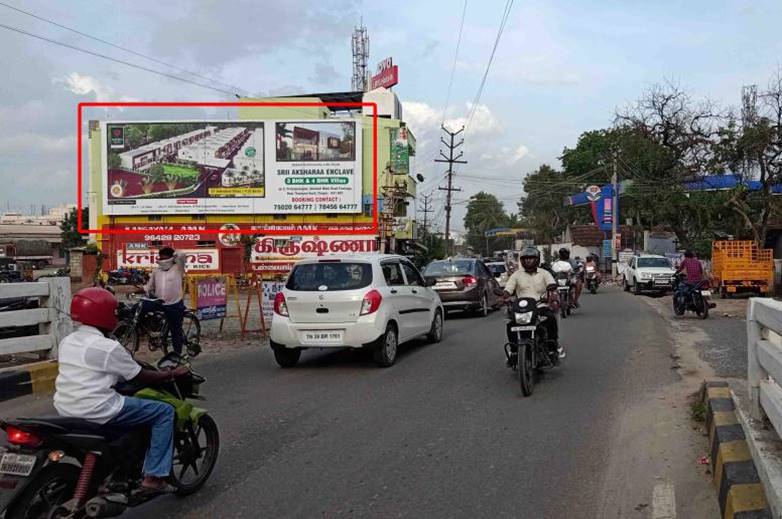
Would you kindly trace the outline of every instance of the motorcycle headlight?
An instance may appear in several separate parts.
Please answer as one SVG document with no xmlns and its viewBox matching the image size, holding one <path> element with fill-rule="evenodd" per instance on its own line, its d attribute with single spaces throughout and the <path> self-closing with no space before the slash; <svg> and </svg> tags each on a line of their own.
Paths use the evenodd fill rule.
<svg viewBox="0 0 782 519">
<path fill-rule="evenodd" d="M 532 318 L 533 312 L 528 312 L 518 313 L 519 312 L 515 313 L 515 320 L 517 324 L 528 324 L 531 322 Z"/>
<path fill-rule="evenodd" d="M 557 279 L 557 282 L 559 286 L 566 286 L 567 282 L 567 280 L 565 279 Z"/>
</svg>

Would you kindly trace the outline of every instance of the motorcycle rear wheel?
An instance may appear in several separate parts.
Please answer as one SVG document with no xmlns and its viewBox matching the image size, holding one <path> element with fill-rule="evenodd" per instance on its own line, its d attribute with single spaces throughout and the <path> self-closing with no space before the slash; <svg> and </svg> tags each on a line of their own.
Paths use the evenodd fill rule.
<svg viewBox="0 0 782 519">
<path fill-rule="evenodd" d="M 192 424 L 193 429 L 177 433 L 174 440 L 174 457 L 172 469 L 169 479 L 171 484 L 177 489 L 176 495 L 181 496 L 189 495 L 199 490 L 205 483 L 211 474 L 216 464 L 219 451 L 219 431 L 215 422 L 212 417 L 207 414 L 200 417 L 197 423 Z M 184 477 L 190 472 L 196 476 L 191 480 Z M 196 437 L 197 441 L 194 446 L 192 436 Z"/>
<path fill-rule="evenodd" d="M 523 396 L 527 397 L 533 393 L 534 387 L 534 368 L 532 360 L 532 349 L 533 345 L 527 341 L 525 341 L 518 345 L 518 354 L 517 369 L 519 376 L 520 386 Z"/>
<path fill-rule="evenodd" d="M 77 466 L 66 463 L 58 463 L 44 469 L 29 485 L 14 503 L 10 506 L 5 515 L 6 519 L 42 519 L 52 517 L 61 517 L 54 511 L 61 505 L 72 498 L 79 478 L 80 470 Z"/>
</svg>

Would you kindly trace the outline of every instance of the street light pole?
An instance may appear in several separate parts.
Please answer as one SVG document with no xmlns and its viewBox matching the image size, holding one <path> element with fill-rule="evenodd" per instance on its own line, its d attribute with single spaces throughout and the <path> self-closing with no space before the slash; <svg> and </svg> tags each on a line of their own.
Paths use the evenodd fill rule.
<svg viewBox="0 0 782 519">
<path fill-rule="evenodd" d="M 618 199 L 618 179 L 616 158 L 614 158 L 612 172 L 612 177 L 611 181 L 612 185 L 612 228 L 611 239 L 612 275 L 615 279 L 617 275 L 617 269 L 618 253 L 616 239 L 617 231 L 618 227 L 617 223 L 619 214 L 617 205 Z"/>
</svg>

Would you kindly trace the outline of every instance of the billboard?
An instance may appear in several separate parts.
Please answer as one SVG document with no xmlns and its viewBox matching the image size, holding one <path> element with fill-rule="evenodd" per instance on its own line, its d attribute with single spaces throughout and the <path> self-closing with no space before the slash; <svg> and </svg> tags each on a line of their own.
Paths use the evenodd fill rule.
<svg viewBox="0 0 782 519">
<path fill-rule="evenodd" d="M 405 126 L 397 129 L 395 128 L 391 129 L 391 159 L 392 169 L 394 174 L 405 175 L 409 175 L 409 153 L 408 130 Z"/>
<path fill-rule="evenodd" d="M 134 247 L 116 251 L 116 267 L 151 269 L 157 267 L 158 255 L 158 250 L 150 248 L 144 249 L 137 249 Z M 219 253 L 218 249 L 183 249 L 178 251 L 184 253 L 186 257 L 185 269 L 187 272 L 198 271 L 216 271 L 220 269 L 219 260 Z"/>
<path fill-rule="evenodd" d="M 271 214 L 358 213 L 362 212 L 361 121 L 356 119 L 298 121 L 276 120 L 229 121 L 102 122 L 102 190 L 104 215 L 182 214 Z"/>
</svg>

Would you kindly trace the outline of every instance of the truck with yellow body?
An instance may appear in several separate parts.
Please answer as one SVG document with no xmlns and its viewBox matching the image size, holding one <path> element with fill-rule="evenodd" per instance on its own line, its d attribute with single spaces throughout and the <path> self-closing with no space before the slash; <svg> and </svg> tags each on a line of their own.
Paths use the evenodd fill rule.
<svg viewBox="0 0 782 519">
<path fill-rule="evenodd" d="M 741 292 L 754 292 L 760 295 L 766 295 L 770 293 L 773 282 L 774 270 L 773 253 L 771 249 L 760 249 L 756 242 L 744 240 L 721 240 L 712 242 L 712 272 L 713 288 L 719 291 L 722 298 Z"/>
</svg>

